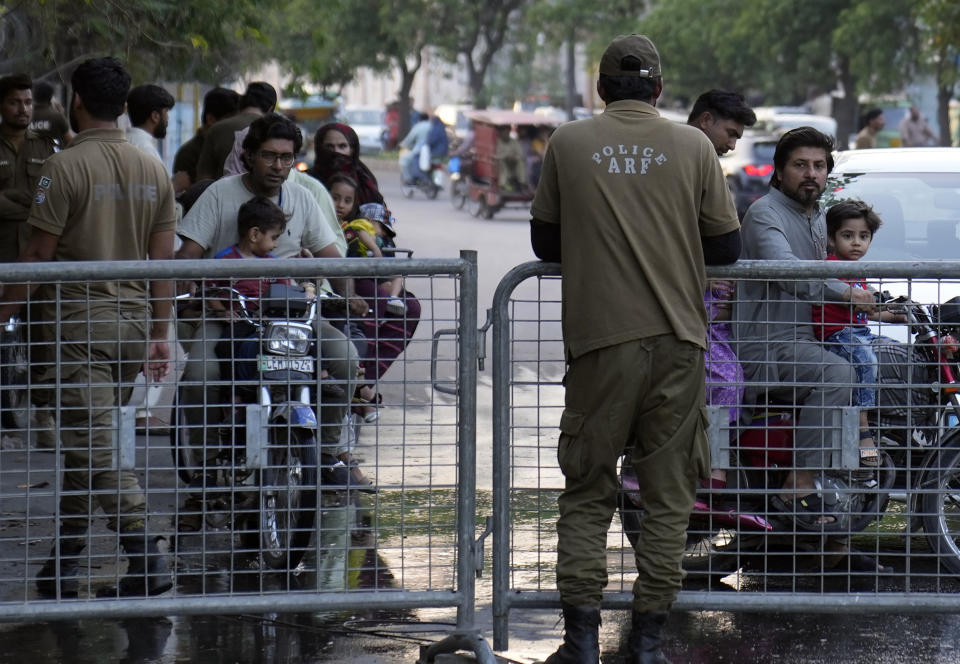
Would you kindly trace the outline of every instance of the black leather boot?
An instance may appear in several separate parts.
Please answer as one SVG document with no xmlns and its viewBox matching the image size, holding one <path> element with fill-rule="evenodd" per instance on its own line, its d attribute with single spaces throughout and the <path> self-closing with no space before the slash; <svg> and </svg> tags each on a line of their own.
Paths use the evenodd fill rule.
<svg viewBox="0 0 960 664">
<path fill-rule="evenodd" d="M 49 558 L 38 573 L 36 579 L 36 586 L 39 593 L 43 596 L 52 598 L 57 596 L 58 580 L 59 575 L 59 584 L 60 598 L 76 598 L 78 594 L 78 585 L 77 576 L 79 565 L 79 556 L 83 551 L 86 545 L 86 529 L 75 529 L 62 527 L 58 537 L 50 553 Z"/>
<path fill-rule="evenodd" d="M 632 626 L 628 641 L 629 652 L 627 660 L 630 664 L 670 664 L 670 660 L 665 657 L 661 649 L 662 630 L 669 613 L 665 611 L 653 611 L 641 612 L 633 611 L 632 616 Z"/>
<path fill-rule="evenodd" d="M 599 627 L 601 623 L 600 609 L 596 607 L 576 607 L 564 605 L 562 610 L 564 622 L 564 637 L 563 644 L 551 655 L 546 659 L 544 664 L 599 664 Z"/>
<path fill-rule="evenodd" d="M 120 543 L 128 558 L 128 572 L 120 581 L 118 587 L 103 589 L 97 593 L 99 597 L 114 596 L 129 597 L 136 596 L 152 596 L 161 594 L 172 588 L 173 583 L 164 554 L 159 551 L 155 539 L 146 534 L 142 522 L 121 530 Z"/>
</svg>

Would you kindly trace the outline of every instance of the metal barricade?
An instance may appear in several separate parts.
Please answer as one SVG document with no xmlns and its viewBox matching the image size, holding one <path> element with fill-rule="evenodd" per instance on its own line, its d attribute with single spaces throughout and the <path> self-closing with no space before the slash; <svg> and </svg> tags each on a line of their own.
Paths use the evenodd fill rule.
<svg viewBox="0 0 960 664">
<path fill-rule="evenodd" d="M 960 262 L 798 262 L 747 261 L 708 270 L 709 278 L 736 284 L 729 325 L 743 333 L 728 343 L 746 370 L 745 378 L 708 378 L 709 437 L 717 484 L 700 488 L 689 525 L 684 564 L 687 575 L 674 607 L 683 610 L 774 610 L 779 612 L 960 611 L 960 408 L 957 404 L 960 312 L 935 306 L 960 295 Z M 558 426 L 563 407 L 564 362 L 560 318 L 560 266 L 530 262 L 514 268 L 499 284 L 493 304 L 493 453 L 494 527 L 493 592 L 494 649 L 507 649 L 511 609 L 561 607 L 555 578 L 557 499 L 565 485 L 556 461 Z M 771 321 L 749 318 L 757 303 L 782 285 L 815 284 L 837 277 L 863 282 L 902 298 L 877 310 L 910 317 L 911 324 L 867 321 L 872 330 L 890 338 L 870 342 L 877 358 L 875 378 L 861 378 L 834 338 L 812 340 L 810 314 L 798 309 L 794 339 L 779 338 Z M 630 609 L 635 568 L 632 544 L 642 521 L 642 492 L 631 483 L 631 462 L 622 461 L 619 505 L 608 534 L 604 608 Z M 812 516 L 794 507 L 786 511 L 773 507 L 804 439 L 818 439 L 819 465 L 806 467 L 825 506 Z M 820 359 L 805 366 L 793 358 L 791 380 L 757 367 L 773 361 L 775 349 L 798 348 L 807 342 Z M 869 434 L 881 448 L 879 469 L 861 468 L 860 438 Z M 744 412 L 735 414 L 716 388 L 747 392 L 736 403 Z M 858 390 L 872 388 L 879 405 L 862 407 Z M 822 396 L 835 386 L 844 397 Z M 835 295 L 818 301 L 831 305 Z"/>
<path fill-rule="evenodd" d="M 327 259 L 6 264 L 0 283 L 40 285 L 23 309 L 30 322 L 3 329 L 0 391 L 3 396 L 0 461 L 0 621 L 77 618 L 306 611 L 456 609 L 456 624 L 447 637 L 422 650 L 424 662 L 445 651 L 472 649 L 481 661 L 494 661 L 475 624 L 475 490 L 476 474 L 477 272 L 475 251 L 453 259 Z M 173 372 L 163 383 L 147 386 L 134 377 L 147 355 L 145 297 L 121 285 L 191 280 L 198 282 L 200 296 L 184 300 L 178 314 Z M 319 279 L 349 278 L 366 282 L 364 314 L 333 297 L 313 300 L 296 286 L 322 289 Z M 402 277 L 412 300 L 377 287 L 393 277 Z M 168 561 L 174 587 L 166 591 L 160 559 Z M 256 285 L 249 302 L 240 286 L 243 279 Z M 38 589 L 36 579 L 49 555 L 53 559 Z M 42 450 L 37 443 L 59 437 L 59 445 Z M 312 302 L 318 302 L 321 319 L 311 320 Z M 120 291 L 112 300 L 93 293 Z M 355 376 L 358 357 L 365 372 Z"/>
</svg>

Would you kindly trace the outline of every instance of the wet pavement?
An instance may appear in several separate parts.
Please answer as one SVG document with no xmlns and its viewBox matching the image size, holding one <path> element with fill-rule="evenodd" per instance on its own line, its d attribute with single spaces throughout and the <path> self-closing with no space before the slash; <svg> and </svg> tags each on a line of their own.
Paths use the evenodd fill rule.
<svg viewBox="0 0 960 664">
<path fill-rule="evenodd" d="M 0 626 L 0 662 L 101 664 L 108 661 L 129 664 L 192 662 L 216 662 L 226 664 L 295 664 L 313 662 L 372 664 L 416 661 L 422 645 L 440 637 L 444 622 L 420 623 L 415 611 L 408 615 L 386 613 L 348 616 L 279 614 L 66 621 Z M 668 623 L 665 651 L 675 663 L 707 664 L 717 662 L 757 663 L 782 662 L 813 664 L 898 664 L 908 662 L 952 664 L 960 660 L 960 622 L 955 615 L 794 615 L 722 612 L 676 612 Z M 560 633 L 556 611 L 527 610 L 514 612 L 511 649 L 501 654 L 500 661 L 530 662 L 546 657 L 559 642 Z M 623 662 L 630 615 L 624 611 L 605 611 L 601 642 L 603 663 Z M 437 662 L 464 662 L 473 659 L 465 655 L 437 657 Z"/>
</svg>

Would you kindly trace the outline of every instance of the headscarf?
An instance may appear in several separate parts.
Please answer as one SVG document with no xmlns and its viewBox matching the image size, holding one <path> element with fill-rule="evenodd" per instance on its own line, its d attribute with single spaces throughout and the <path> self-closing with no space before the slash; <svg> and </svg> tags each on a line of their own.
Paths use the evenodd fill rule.
<svg viewBox="0 0 960 664">
<path fill-rule="evenodd" d="M 308 173 L 327 186 L 331 177 L 338 173 L 346 174 L 357 183 L 357 204 L 378 203 L 385 205 L 385 201 L 379 191 L 377 181 L 373 173 L 359 158 L 359 139 L 355 131 L 347 125 L 340 123 L 328 123 L 318 129 L 315 136 L 315 163 Z M 323 148 L 323 139 L 329 131 L 338 131 L 344 135 L 350 147 L 350 155 L 343 155 Z"/>
</svg>

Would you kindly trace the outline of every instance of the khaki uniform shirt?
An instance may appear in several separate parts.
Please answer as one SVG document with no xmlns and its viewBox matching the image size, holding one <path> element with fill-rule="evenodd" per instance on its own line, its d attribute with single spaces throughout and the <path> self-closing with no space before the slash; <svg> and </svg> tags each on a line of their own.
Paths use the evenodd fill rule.
<svg viewBox="0 0 960 664">
<path fill-rule="evenodd" d="M 562 252 L 563 336 L 567 358 L 575 358 L 598 348 L 667 333 L 705 348 L 707 322 L 703 299 L 706 282 L 701 236 L 725 235 L 740 227 L 714 147 L 700 130 L 661 118 L 653 106 L 639 101 L 624 100 L 609 104 L 601 116 L 563 125 L 551 136 L 531 214 L 540 221 L 561 224 Z"/>
<path fill-rule="evenodd" d="M 248 112 L 235 115 L 216 122 L 207 132 L 196 167 L 197 177 L 205 175 L 214 179 L 218 179 L 223 176 L 225 161 L 232 151 L 236 132 L 245 128 L 262 115 Z"/>
<path fill-rule="evenodd" d="M 29 207 L 8 198 L 7 193 L 13 191 L 19 191 L 31 197 L 35 191 L 44 162 L 54 153 L 54 145 L 50 139 L 39 135 L 28 129 L 19 153 L 5 138 L 0 137 L 0 221 L 8 222 L 12 221 L 21 222 L 27 219 Z"/>
<path fill-rule="evenodd" d="M 871 149 L 876 147 L 876 135 L 870 132 L 869 128 L 865 127 L 857 134 L 855 145 L 855 149 Z"/>
<path fill-rule="evenodd" d="M 35 104 L 33 113 L 33 117 L 29 127 L 30 130 L 42 136 L 45 136 L 56 142 L 61 147 L 64 145 L 66 136 L 70 128 L 67 120 L 63 114 L 48 104 L 43 105 Z"/>
<path fill-rule="evenodd" d="M 79 133 L 67 149 L 51 157 L 44 165 L 28 220 L 31 225 L 59 237 L 54 260 L 62 261 L 147 260 L 151 234 L 175 230 L 176 216 L 172 184 L 161 163 L 146 155 L 128 142 L 121 129 L 91 129 Z M 88 300 L 121 300 L 111 307 L 144 308 L 148 285 L 143 281 L 118 282 L 64 283 L 60 293 L 61 299 L 81 301 L 71 309 L 85 309 Z M 71 308 L 65 303 L 60 307 L 65 311 Z M 51 316 L 43 316 L 48 320 L 56 320 Z"/>
</svg>

